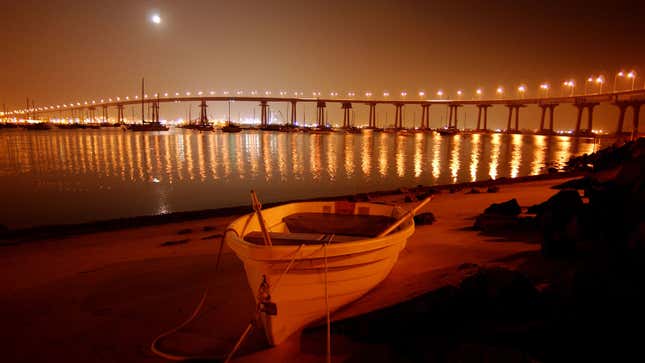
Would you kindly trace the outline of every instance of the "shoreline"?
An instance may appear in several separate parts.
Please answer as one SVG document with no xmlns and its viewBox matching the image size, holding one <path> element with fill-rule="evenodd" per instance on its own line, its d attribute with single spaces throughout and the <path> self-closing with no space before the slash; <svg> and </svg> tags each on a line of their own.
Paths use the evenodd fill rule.
<svg viewBox="0 0 645 363">
<path fill-rule="evenodd" d="M 166 361 L 153 355 L 148 346 L 155 337 L 184 321 L 194 308 L 207 287 L 209 291 L 202 314 L 187 327 L 159 342 L 162 350 L 178 354 L 220 356 L 227 354 L 252 315 L 255 300 L 246 278 L 243 264 L 227 246 L 223 246 L 219 268 L 215 266 L 221 237 L 235 215 L 219 217 L 44 240 L 38 243 L 17 243 L 13 246 L 5 246 L 0 261 L 7 268 L 0 282 L 5 288 L 0 297 L 0 306 L 7 315 L 7 328 L 0 335 L 11 349 L 7 352 L 9 361 L 35 361 L 66 357 L 72 362 L 95 361 L 140 361 L 159 363 Z M 496 185 L 507 184 L 494 193 L 468 193 L 468 186 L 482 187 L 491 184 L 487 181 L 444 186 L 440 189 L 454 191 L 440 193 L 421 212 L 431 212 L 437 219 L 430 225 L 418 225 L 388 277 L 364 296 L 334 313 L 332 337 L 335 361 L 353 356 L 361 362 L 362 342 L 343 333 L 343 326 L 360 326 L 348 319 L 396 306 L 446 286 L 458 284 L 478 266 L 497 266 L 516 269 L 526 254 L 539 255 L 539 244 L 520 235 L 483 233 L 472 228 L 476 216 L 493 203 L 499 203 L 515 197 L 523 208 L 539 203 L 558 192 L 551 187 L 574 177 L 571 173 L 496 181 Z M 251 363 L 270 361 L 299 362 L 319 362 L 322 356 L 320 330 L 313 327 L 293 335 L 278 347 L 268 347 L 262 330 L 258 329 L 250 337 L 234 361 Z M 394 195 L 375 197 L 376 202 L 398 203 L 409 208 L 404 190 Z M 28 348 L 36 342 L 37 350 Z M 376 349 L 387 345 L 371 346 Z"/>
<path fill-rule="evenodd" d="M 173 212 L 165 214 L 149 215 L 101 220 L 79 223 L 45 225 L 14 229 L 0 230 L 0 247 L 44 240 L 102 232 L 162 225 L 236 215 L 240 215 L 252 212 L 252 208 L 248 206 L 234 206 L 219 208 L 187 211 Z M 435 190 L 440 191 L 448 190 L 452 193 L 467 188 L 479 188 L 497 185 L 506 185 L 534 181 L 554 180 L 584 176 L 587 172 L 575 171 L 565 171 L 552 173 L 524 176 L 513 178 L 502 177 L 494 180 L 493 179 L 432 186 L 424 185 L 418 185 L 414 187 L 401 187 L 397 189 L 376 191 L 363 193 L 338 195 L 329 197 L 294 199 L 262 204 L 264 208 L 268 208 L 289 203 L 319 200 L 324 201 L 381 197 L 400 194 L 409 190 L 424 192 Z"/>
</svg>

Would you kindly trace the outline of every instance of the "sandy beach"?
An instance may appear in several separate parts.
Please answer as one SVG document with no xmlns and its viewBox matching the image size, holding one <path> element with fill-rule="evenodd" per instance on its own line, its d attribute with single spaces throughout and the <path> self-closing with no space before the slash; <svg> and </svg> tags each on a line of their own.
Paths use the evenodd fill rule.
<svg viewBox="0 0 645 363">
<path fill-rule="evenodd" d="M 218 272 L 215 264 L 221 236 L 227 224 L 237 216 L 220 217 L 44 240 L 1 247 L 0 303 L 3 325 L 0 334 L 5 362 L 38 362 L 57 361 L 78 362 L 160 362 L 164 360 L 152 354 L 149 347 L 155 337 L 179 324 L 189 316 L 208 287 L 208 295 L 202 312 L 193 323 L 160 343 L 163 349 L 179 354 L 222 356 L 228 352 L 252 316 L 254 302 L 240 261 L 225 246 Z M 551 186 L 561 183 L 566 179 L 552 179 L 501 185 L 498 193 L 467 194 L 466 189 L 452 193 L 443 190 L 423 211 L 430 211 L 438 218 L 433 225 L 418 226 L 388 278 L 374 290 L 331 316 L 336 321 L 397 304 L 441 287 L 459 283 L 469 271 L 466 264 L 497 265 L 512 268 L 520 264 L 524 252 L 540 250 L 539 244 L 509 237 L 490 236 L 471 229 L 475 217 L 491 204 L 516 198 L 523 208 L 544 201 L 557 192 Z M 255 331 L 235 360 L 241 362 L 284 361 L 289 362 L 324 361 L 324 336 L 314 331 L 295 334 L 275 349 L 267 347 L 261 331 Z M 334 361 L 344 361 L 363 348 L 362 344 L 334 334 L 332 348 Z M 403 202 L 403 194 L 378 197 L 380 201 Z"/>
</svg>

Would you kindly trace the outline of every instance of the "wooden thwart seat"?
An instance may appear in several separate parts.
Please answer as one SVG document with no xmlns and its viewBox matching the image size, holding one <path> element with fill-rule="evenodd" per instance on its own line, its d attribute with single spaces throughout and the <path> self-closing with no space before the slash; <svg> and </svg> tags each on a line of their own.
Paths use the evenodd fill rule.
<svg viewBox="0 0 645 363">
<path fill-rule="evenodd" d="M 273 245 L 290 245 L 311 244 L 320 244 L 329 240 L 332 236 L 331 234 L 309 233 L 288 233 L 270 232 L 270 237 Z M 253 231 L 244 236 L 244 240 L 251 243 L 262 245 L 264 244 L 264 238 L 262 232 L 258 231 Z M 346 242 L 363 239 L 363 237 L 340 235 L 333 235 L 331 242 L 332 243 Z"/>
<path fill-rule="evenodd" d="M 345 215 L 325 213 L 298 213 L 282 218 L 290 232 L 299 233 L 330 234 L 363 237 L 374 237 L 384 230 L 396 220 L 388 216 L 370 215 Z"/>
</svg>

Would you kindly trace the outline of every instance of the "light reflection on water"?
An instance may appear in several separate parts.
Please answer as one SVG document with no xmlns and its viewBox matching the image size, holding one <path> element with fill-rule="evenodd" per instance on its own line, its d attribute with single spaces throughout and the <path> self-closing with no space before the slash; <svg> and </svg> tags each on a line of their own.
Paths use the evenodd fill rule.
<svg viewBox="0 0 645 363">
<path fill-rule="evenodd" d="M 3 130 L 0 134 L 0 199 L 4 202 L 0 214 L 0 223 L 13 227 L 57 223 L 70 223 L 103 219 L 248 204 L 248 191 L 254 188 L 265 202 L 393 189 L 403 186 L 443 184 L 485 179 L 540 174 L 549 166 L 561 166 L 573 155 L 592 152 L 599 147 L 591 141 L 560 136 L 504 135 L 468 135 L 442 136 L 431 134 L 404 136 L 382 133 L 310 135 L 301 133 L 245 132 L 237 134 L 197 133 L 185 130 L 174 130 L 168 133 L 135 133 L 116 130 L 54 130 L 46 132 Z"/>
</svg>

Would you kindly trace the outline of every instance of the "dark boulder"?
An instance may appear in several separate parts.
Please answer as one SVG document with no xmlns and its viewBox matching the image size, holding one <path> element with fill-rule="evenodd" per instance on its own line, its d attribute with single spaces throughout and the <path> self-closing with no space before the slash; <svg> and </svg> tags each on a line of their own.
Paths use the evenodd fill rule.
<svg viewBox="0 0 645 363">
<path fill-rule="evenodd" d="M 585 177 L 581 178 L 567 181 L 563 183 L 553 186 L 552 189 L 576 189 L 583 190 L 589 188 L 591 185 L 592 181 L 590 177 Z"/>
<path fill-rule="evenodd" d="M 416 196 L 410 194 L 405 196 L 404 201 L 405 203 L 409 203 L 416 202 L 417 200 Z"/>
<path fill-rule="evenodd" d="M 417 194 L 417 199 L 419 200 L 423 200 L 431 196 L 431 195 L 440 194 L 440 191 L 436 189 L 432 188 L 427 188 L 426 190 Z"/>
<path fill-rule="evenodd" d="M 582 199 L 577 190 L 562 190 L 546 201 L 542 211 L 538 216 L 543 233 L 542 251 L 545 256 L 554 257 L 562 257 L 574 255 L 576 244 L 580 239 L 581 235 L 580 219 L 582 215 L 584 206 Z"/>
<path fill-rule="evenodd" d="M 508 201 L 500 203 L 495 203 L 489 206 L 484 212 L 484 214 L 491 214 L 509 216 L 515 216 L 521 214 L 521 208 L 515 198 Z"/>
<path fill-rule="evenodd" d="M 492 185 L 494 186 L 489 186 L 487 189 L 487 193 L 495 193 L 499 192 L 500 188 L 498 186 Z"/>
<path fill-rule="evenodd" d="M 546 206 L 546 202 L 545 202 L 530 206 L 527 209 L 527 213 L 530 214 L 535 214 L 540 215 L 543 213 Z"/>
<path fill-rule="evenodd" d="M 476 188 L 470 188 L 472 189 L 468 191 L 464 194 L 479 194 L 482 192 L 478 189 Z"/>
<path fill-rule="evenodd" d="M 422 213 L 414 216 L 414 221 L 416 225 L 429 225 L 433 224 L 436 220 L 436 219 L 433 213 L 429 212 L 425 213 Z"/>
</svg>

